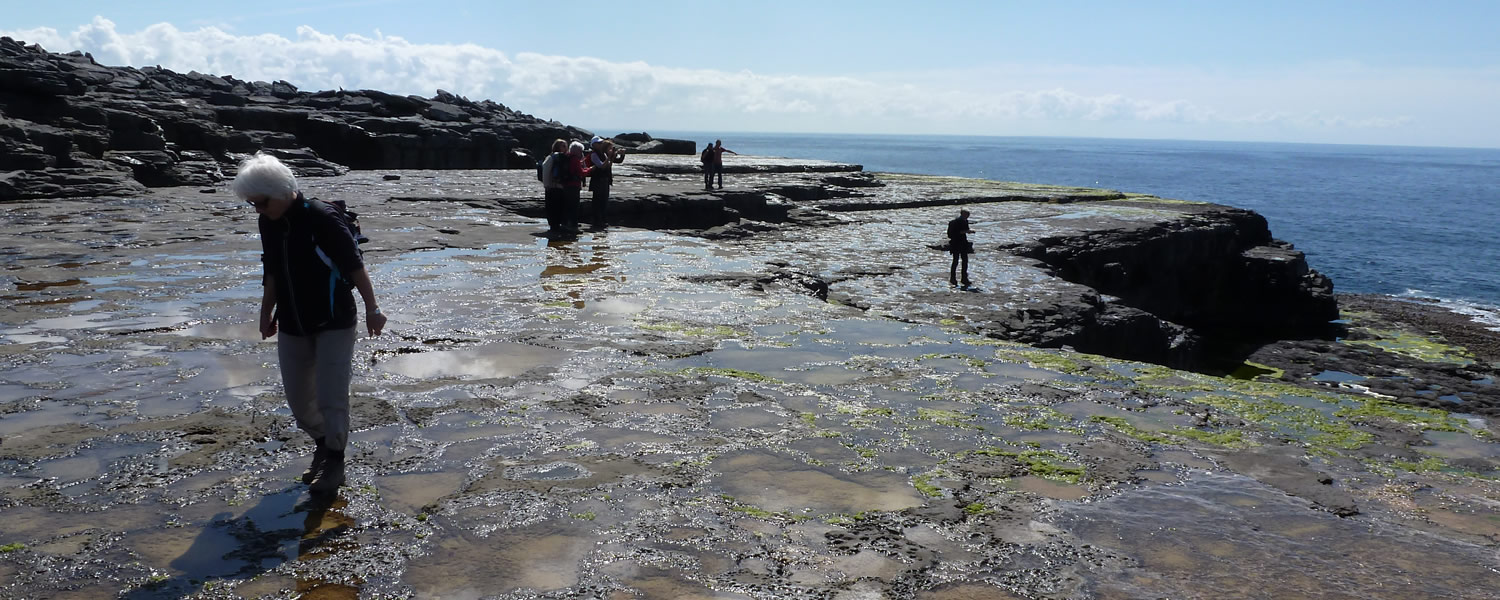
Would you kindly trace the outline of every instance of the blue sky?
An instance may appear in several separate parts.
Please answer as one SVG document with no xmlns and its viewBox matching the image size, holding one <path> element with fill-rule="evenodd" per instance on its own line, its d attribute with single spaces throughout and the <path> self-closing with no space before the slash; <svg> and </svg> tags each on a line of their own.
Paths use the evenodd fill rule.
<svg viewBox="0 0 1500 600">
<path fill-rule="evenodd" d="M 879 2 L 488 2 L 371 0 L 223 2 L 31 2 L 0 0 L 0 32 L 57 51 L 86 50 L 105 64 L 152 65 L 233 75 L 246 79 L 285 79 L 305 89 L 368 88 L 429 96 L 439 87 L 474 99 L 489 98 L 526 112 L 598 130 L 678 130 L 1072 136 L 1496 147 L 1500 140 L 1500 48 L 1500 2 Z"/>
</svg>

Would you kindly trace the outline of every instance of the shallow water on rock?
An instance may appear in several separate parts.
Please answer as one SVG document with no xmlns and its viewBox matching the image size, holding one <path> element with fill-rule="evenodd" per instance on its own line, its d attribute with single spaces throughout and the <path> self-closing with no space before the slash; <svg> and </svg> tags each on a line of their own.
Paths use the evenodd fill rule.
<svg viewBox="0 0 1500 600">
<path fill-rule="evenodd" d="M 1303 502 L 1238 475 L 1198 474 L 1178 486 L 1148 488 L 1110 500 L 1067 507 L 1056 524 L 1084 541 L 1124 554 L 1133 561 L 1103 588 L 1132 597 L 1301 597 L 1311 593 L 1343 597 L 1378 598 L 1481 597 L 1500 584 L 1500 574 L 1486 564 L 1493 550 L 1466 544 L 1455 544 L 1438 536 L 1394 530 L 1305 509 Z"/>
<path fill-rule="evenodd" d="M 426 352 L 411 354 L 402 354 L 378 363 L 380 368 L 416 379 L 427 379 L 451 377 L 493 378 L 516 376 L 538 366 L 556 363 L 567 355 L 556 350 L 523 344 L 509 343 L 494 343 L 460 350 Z"/>
<path fill-rule="evenodd" d="M 742 502 L 773 512 L 799 512 L 812 515 L 838 513 L 851 514 L 869 511 L 893 511 L 922 505 L 923 501 L 904 477 L 884 472 L 843 473 L 836 469 L 813 467 L 802 461 L 757 451 L 722 455 L 709 466 L 715 470 L 726 473 L 724 477 L 709 484 L 711 489 L 719 490 Z"/>
<path fill-rule="evenodd" d="M 405 581 L 419 597 L 452 598 L 492 596 L 516 591 L 547 592 L 564 589 L 579 583 L 580 566 L 594 548 L 594 540 L 582 526 L 550 524 L 503 532 L 484 537 L 461 536 L 445 538 L 434 545 L 422 557 L 414 559 Z"/>
<path fill-rule="evenodd" d="M 985 292 L 960 292 L 945 286 L 946 255 L 922 249 L 951 207 L 838 215 L 844 224 L 720 242 L 624 227 L 548 242 L 539 221 L 463 203 L 389 199 L 419 186 L 479 204 L 535 187 L 526 173 L 407 173 L 398 185 L 370 172 L 308 183 L 315 194 L 354 200 L 373 239 L 364 252 L 390 323 L 379 339 L 360 334 L 355 353 L 349 481 L 335 499 L 313 500 L 299 478 L 313 450 L 284 407 L 273 342 L 261 341 L 255 323 L 260 258 L 248 211 L 227 196 L 168 189 L 149 199 L 176 228 L 165 232 L 112 221 L 142 200 L 98 201 L 116 213 L 34 202 L 1 216 L 0 246 L 37 249 L 6 255 L 0 337 L 0 548 L 0 596 L 174 598 L 190 594 L 253 597 L 593 597 L 818 598 L 1206 597 L 1315 589 L 1485 596 L 1498 493 L 1487 480 L 1420 460 L 1492 458 L 1482 418 L 1447 431 L 1410 423 L 1345 426 L 1339 411 L 1363 406 L 1366 397 L 1325 398 L 1183 375 L 1164 379 L 1150 366 L 998 342 L 974 333 L 988 311 L 1024 310 L 1042 293 L 1081 296 L 1086 290 L 1058 283 L 1029 260 L 994 257 L 974 266 Z M 1150 219 L 1141 209 L 1010 202 L 976 208 L 989 239 L 1023 241 L 1081 221 Z M 1226 455 L 1288 448 L 1285 472 L 1236 474 Z M 1295 494 L 1306 480 L 1351 497 L 1361 513 L 1344 519 Z M 818 300 L 788 272 L 811 272 L 869 310 Z M 102 227 L 130 242 L 97 249 L 80 244 Z M 923 189 L 902 184 L 890 196 L 921 198 Z"/>
</svg>

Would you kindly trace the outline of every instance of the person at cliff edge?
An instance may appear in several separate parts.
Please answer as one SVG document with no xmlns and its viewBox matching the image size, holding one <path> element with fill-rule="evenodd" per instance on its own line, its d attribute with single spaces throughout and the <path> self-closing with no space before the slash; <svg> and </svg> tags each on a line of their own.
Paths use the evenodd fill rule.
<svg viewBox="0 0 1500 600">
<path fill-rule="evenodd" d="M 263 252 L 263 295 L 259 315 L 259 328 L 263 339 L 276 335 L 278 357 L 286 398 L 297 425 L 317 444 L 309 467 L 302 477 L 314 493 L 333 494 L 344 483 L 349 425 L 349 391 L 357 314 L 351 289 L 357 289 L 364 303 L 367 332 L 378 336 L 387 322 L 379 307 L 353 233 L 338 207 L 302 196 L 292 171 L 272 155 L 258 154 L 242 163 L 230 189 L 256 209 Z"/>
<path fill-rule="evenodd" d="M 956 275 L 961 261 L 962 264 L 962 285 L 966 287 L 971 285 L 968 274 L 969 254 L 973 253 L 973 245 L 968 239 L 968 234 L 971 233 L 969 222 L 970 211 L 961 209 L 960 216 L 948 223 L 947 234 L 949 241 L 949 250 L 952 255 L 952 261 L 950 265 L 950 285 L 960 285 Z"/>
<path fill-rule="evenodd" d="M 713 190 L 712 186 L 714 171 L 714 164 L 716 155 L 714 151 L 714 147 L 712 143 L 707 143 L 704 149 L 700 155 L 700 159 L 703 170 L 704 186 L 704 190 Z"/>
<path fill-rule="evenodd" d="M 592 227 L 600 230 L 606 226 L 606 217 L 607 201 L 612 181 L 612 164 L 624 162 L 624 152 L 616 149 L 612 140 L 594 136 L 591 141 L 592 150 L 588 154 L 586 161 L 593 171 L 588 184 L 592 194 Z"/>
<path fill-rule="evenodd" d="M 724 148 L 721 140 L 716 140 L 713 148 L 714 154 L 713 172 L 717 177 L 717 187 L 722 190 L 723 186 L 722 179 L 723 171 L 723 154 L 727 153 L 732 154 L 739 154 L 731 150 Z"/>
</svg>

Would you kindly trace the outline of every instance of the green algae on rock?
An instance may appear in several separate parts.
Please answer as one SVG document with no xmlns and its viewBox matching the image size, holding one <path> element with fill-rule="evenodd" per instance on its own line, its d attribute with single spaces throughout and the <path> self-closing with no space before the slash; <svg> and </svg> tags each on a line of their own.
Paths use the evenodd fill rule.
<svg viewBox="0 0 1500 600">
<path fill-rule="evenodd" d="M 360 172 L 308 183 L 310 192 L 359 202 L 364 226 L 384 232 L 368 256 L 374 277 L 391 288 L 392 335 L 361 340 L 355 373 L 357 429 L 351 437 L 351 484 L 324 514 L 294 481 L 311 449 L 279 411 L 273 347 L 241 333 L 257 264 L 246 212 L 215 196 L 205 204 L 225 221 L 204 223 L 198 191 L 162 189 L 150 202 L 176 231 L 128 228 L 133 242 L 101 251 L 81 245 L 110 220 L 89 210 L 130 210 L 126 201 L 27 203 L 0 218 L 8 276 L 38 282 L 65 255 L 101 254 L 106 264 L 78 267 L 78 279 L 110 278 L 94 300 L 4 307 L 7 325 L 53 341 L 5 337 L 0 403 L 0 507 L 7 542 L 25 546 L 0 558 L 0 596 L 127 595 L 167 572 L 146 594 L 271 597 L 324 584 L 364 596 L 662 597 L 918 597 L 976 589 L 1019 597 L 1195 597 L 1207 572 L 1240 589 L 1326 589 L 1395 599 L 1415 586 L 1452 597 L 1493 580 L 1490 523 L 1461 511 L 1497 496 L 1485 420 L 1412 409 L 1345 387 L 1300 388 L 1293 368 L 1277 381 L 1238 381 L 1042 345 L 1079 347 L 1051 334 L 1115 322 L 1159 333 L 1150 315 L 1048 274 L 1038 260 L 991 251 L 977 267 L 992 290 L 958 291 L 944 287 L 946 257 L 922 246 L 951 207 L 878 210 L 874 202 L 920 200 L 920 180 L 885 185 L 908 197 L 814 198 L 741 238 L 622 226 L 543 244 L 527 172 L 407 172 L 400 183 Z M 993 212 L 991 248 L 1122 224 L 1143 227 L 1217 209 L 1144 200 L 1051 201 L 1038 189 L 1034 201 L 968 202 L 971 210 Z M 495 378 L 387 371 L 389 358 L 498 344 L 523 344 L 555 358 Z M 723 205 L 731 194 L 674 190 L 676 171 L 619 170 L 620 207 L 647 224 L 655 197 Z M 714 275 L 774 269 L 816 274 L 851 301 L 834 306 L 801 285 L 752 287 Z M 151 280 L 158 256 L 190 256 L 205 243 L 224 248 L 170 287 Z M 816 197 L 819 173 L 744 173 L 746 189 L 806 183 Z M 74 298 L 84 285 L 14 291 L 24 301 Z M 845 199 L 867 204 L 829 220 L 797 221 Z M 148 317 L 171 312 L 181 330 L 156 331 Z M 416 179 L 442 200 L 403 200 Z M 1244 560 L 1258 569 L 1216 570 L 1213 557 Z M 176 562 L 198 543 L 213 565 Z M 584 264 L 591 274 L 540 277 Z"/>
</svg>

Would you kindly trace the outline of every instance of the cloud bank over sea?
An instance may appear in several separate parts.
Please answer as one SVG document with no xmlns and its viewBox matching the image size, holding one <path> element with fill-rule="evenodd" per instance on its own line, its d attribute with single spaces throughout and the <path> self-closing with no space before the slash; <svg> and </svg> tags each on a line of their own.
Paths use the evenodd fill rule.
<svg viewBox="0 0 1500 600">
<path fill-rule="evenodd" d="M 430 97 L 439 88 L 477 100 L 488 98 L 537 116 L 585 126 L 602 124 L 678 130 L 806 131 L 845 133 L 965 133 L 987 135 L 1096 135 L 1110 137 L 1173 137 L 1193 139 L 1279 139 L 1291 141 L 1317 133 L 1397 130 L 1413 126 L 1413 117 L 1398 113 L 1375 115 L 1252 107 L 1226 97 L 1160 97 L 1177 91 L 1213 87 L 1215 83 L 1147 88 L 1122 82 L 1143 79 L 1139 74 L 1115 73 L 1125 91 L 1099 90 L 1076 73 L 1060 72 L 1050 79 L 1044 73 L 1012 71 L 909 74 L 876 72 L 842 77 L 789 75 L 687 68 L 577 56 L 512 53 L 471 43 L 420 44 L 376 32 L 370 35 L 332 35 L 301 25 L 292 38 L 271 34 L 241 35 L 210 26 L 187 31 L 165 22 L 134 31 L 120 31 L 111 20 L 98 17 L 69 33 L 50 28 L 0 32 L 59 53 L 81 49 L 106 65 L 160 66 L 174 70 L 226 74 L 249 80 L 286 80 L 305 90 L 365 88 Z M 1181 74 L 1155 73 L 1163 81 L 1184 79 Z"/>
</svg>

